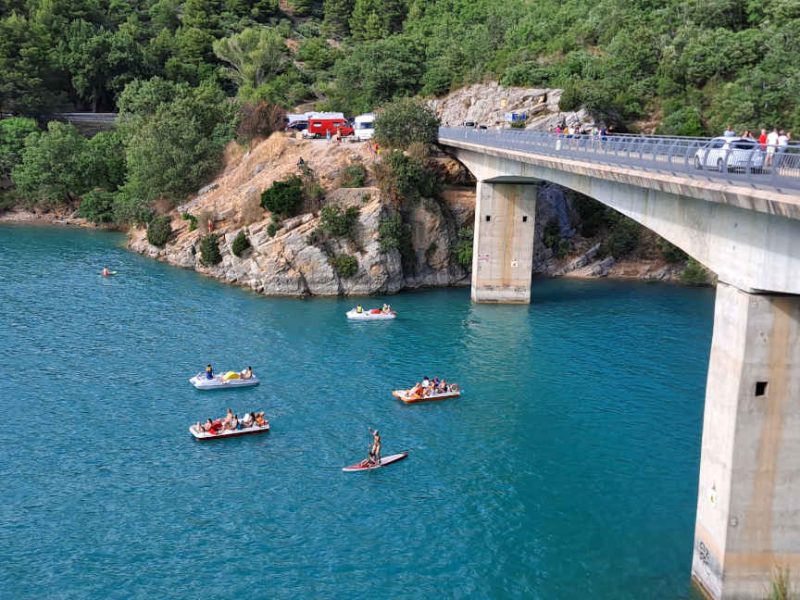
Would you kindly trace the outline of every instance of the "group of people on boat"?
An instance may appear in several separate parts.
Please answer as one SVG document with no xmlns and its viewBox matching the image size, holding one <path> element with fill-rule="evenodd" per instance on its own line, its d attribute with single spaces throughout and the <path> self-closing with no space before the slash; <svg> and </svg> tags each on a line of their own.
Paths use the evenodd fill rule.
<svg viewBox="0 0 800 600">
<path fill-rule="evenodd" d="M 213 420 L 209 418 L 205 423 L 198 422 L 194 425 L 198 431 L 214 434 L 222 433 L 255 427 L 264 427 L 268 425 L 264 412 L 247 412 L 241 419 L 233 412 L 231 408 L 228 408 L 225 418 Z"/>
<path fill-rule="evenodd" d="M 390 314 L 393 312 L 389 304 L 384 303 L 382 309 L 372 309 L 367 312 L 374 314 Z M 360 314 L 364 313 L 364 309 L 361 305 L 357 305 L 355 309 L 356 313 Z"/>
<path fill-rule="evenodd" d="M 422 397 L 426 397 L 439 394 L 454 393 L 458 391 L 458 384 L 449 384 L 443 379 L 436 377 L 429 379 L 428 376 L 424 376 L 421 382 L 417 382 L 408 392 L 409 396 L 418 398 Z"/>
<path fill-rule="evenodd" d="M 251 379 L 253 376 L 253 371 L 251 365 L 246 368 L 239 373 L 239 377 L 242 379 Z M 205 370 L 206 379 L 210 380 L 214 380 L 214 374 L 212 365 L 208 364 Z"/>
</svg>

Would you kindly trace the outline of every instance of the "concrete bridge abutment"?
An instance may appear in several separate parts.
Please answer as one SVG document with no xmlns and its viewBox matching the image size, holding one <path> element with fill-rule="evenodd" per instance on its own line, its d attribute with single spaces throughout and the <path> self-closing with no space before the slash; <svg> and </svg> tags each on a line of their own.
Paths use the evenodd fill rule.
<svg viewBox="0 0 800 600">
<path fill-rule="evenodd" d="M 762 599 L 769 595 L 769 583 L 781 568 L 786 570 L 796 591 L 800 586 L 800 295 L 751 294 L 721 282 L 717 287 L 712 345 L 707 380 L 692 575 L 706 593 L 715 599 Z"/>
<path fill-rule="evenodd" d="M 476 303 L 530 303 L 532 277 L 537 185 L 529 183 L 508 183 L 479 181 L 477 186 L 473 252 L 471 298 Z"/>
</svg>

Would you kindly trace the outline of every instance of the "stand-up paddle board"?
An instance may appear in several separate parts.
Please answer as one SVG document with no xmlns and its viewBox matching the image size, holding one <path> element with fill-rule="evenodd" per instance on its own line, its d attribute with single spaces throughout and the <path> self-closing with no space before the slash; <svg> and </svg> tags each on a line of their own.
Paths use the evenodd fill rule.
<svg viewBox="0 0 800 600">
<path fill-rule="evenodd" d="M 345 472 L 353 472 L 366 471 L 380 468 L 399 461 L 402 460 L 408 456 L 408 451 L 381 458 L 380 464 L 372 465 L 363 465 L 360 463 L 345 467 L 341 470 Z"/>
</svg>

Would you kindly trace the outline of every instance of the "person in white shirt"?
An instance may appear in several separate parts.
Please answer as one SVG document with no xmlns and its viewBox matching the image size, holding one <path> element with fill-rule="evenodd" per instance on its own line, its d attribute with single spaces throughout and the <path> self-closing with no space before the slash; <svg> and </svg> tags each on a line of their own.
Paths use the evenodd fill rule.
<svg viewBox="0 0 800 600">
<path fill-rule="evenodd" d="M 734 137 L 736 134 L 732 127 L 729 124 L 723 134 L 724 137 Z"/>
<path fill-rule="evenodd" d="M 777 129 L 778 128 L 774 128 L 767 136 L 767 146 L 766 150 L 767 154 L 766 159 L 766 166 L 771 166 L 773 161 L 774 155 L 776 151 L 778 145 L 779 135 Z"/>
<path fill-rule="evenodd" d="M 779 148 L 782 148 L 788 146 L 789 139 L 789 135 L 784 131 L 782 130 L 779 132 L 778 143 Z"/>
</svg>

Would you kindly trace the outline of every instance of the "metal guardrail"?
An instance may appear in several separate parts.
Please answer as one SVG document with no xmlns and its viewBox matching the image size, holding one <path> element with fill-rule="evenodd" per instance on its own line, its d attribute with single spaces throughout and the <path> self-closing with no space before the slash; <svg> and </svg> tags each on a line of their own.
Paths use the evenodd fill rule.
<svg viewBox="0 0 800 600">
<path fill-rule="evenodd" d="M 488 147 L 512 150 L 551 157 L 562 157 L 684 176 L 694 179 L 721 181 L 763 189 L 800 191 L 800 144 L 792 143 L 786 146 L 764 148 L 757 143 L 729 143 L 720 148 L 719 138 L 695 138 L 660 136 L 559 134 L 509 129 L 498 130 L 442 127 L 439 131 L 439 142 L 446 146 L 448 140 L 465 142 Z"/>
</svg>

